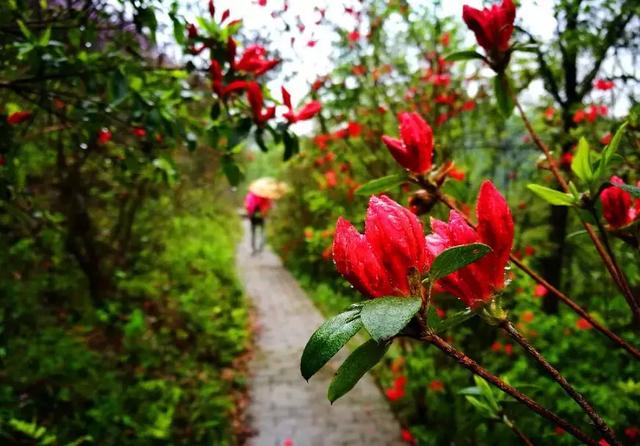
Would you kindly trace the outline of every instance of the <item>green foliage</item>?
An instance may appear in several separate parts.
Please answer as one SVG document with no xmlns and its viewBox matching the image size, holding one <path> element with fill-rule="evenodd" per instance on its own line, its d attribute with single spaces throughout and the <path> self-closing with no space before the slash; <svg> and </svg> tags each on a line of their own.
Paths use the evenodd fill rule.
<svg viewBox="0 0 640 446">
<path fill-rule="evenodd" d="M 391 339 L 399 333 L 409 323 L 416 313 L 420 310 L 422 302 L 420 297 L 381 297 L 370 300 L 364 303 L 360 315 L 363 324 L 373 340 L 379 343 L 385 342 Z"/>
<path fill-rule="evenodd" d="M 359 331 L 363 324 L 359 316 L 360 311 L 360 307 L 355 307 L 329 319 L 325 322 L 316 330 L 307 343 L 301 357 L 301 375 L 307 380 L 319 370 Z"/>
<path fill-rule="evenodd" d="M 461 268 L 474 262 L 480 259 L 491 251 L 490 247 L 481 243 L 471 243 L 473 244 L 461 245 L 443 250 L 434 260 L 429 271 L 429 280 L 433 283 L 439 279 L 445 277 Z"/>
<path fill-rule="evenodd" d="M 388 347 L 386 343 L 381 344 L 373 340 L 368 340 L 351 353 L 337 371 L 328 389 L 328 398 L 332 403 L 350 391 L 364 375 L 368 371 L 380 361 L 386 352 Z"/>
</svg>

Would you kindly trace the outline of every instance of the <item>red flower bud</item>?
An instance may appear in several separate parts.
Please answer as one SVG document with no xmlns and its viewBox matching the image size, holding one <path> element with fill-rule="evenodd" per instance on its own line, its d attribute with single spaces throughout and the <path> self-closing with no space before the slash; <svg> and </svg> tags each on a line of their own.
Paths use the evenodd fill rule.
<svg viewBox="0 0 640 446">
<path fill-rule="evenodd" d="M 493 294 L 503 288 L 505 276 L 504 269 L 508 261 L 513 241 L 514 229 L 512 217 L 506 201 L 490 181 L 484 181 L 481 187 L 476 206 L 478 224 L 475 230 L 467 224 L 463 216 L 455 211 L 451 211 L 448 223 L 435 219 L 431 219 L 432 234 L 426 237 L 429 263 L 441 252 L 447 248 L 470 243 L 484 243 L 491 247 L 492 251 L 476 262 L 461 269 L 438 281 L 442 290 L 457 297 L 470 307 L 489 301 L 493 298 Z"/>
<path fill-rule="evenodd" d="M 282 90 L 283 102 L 289 110 L 283 116 L 288 122 L 293 123 L 300 121 L 311 119 L 314 116 L 321 111 L 321 103 L 318 101 L 312 101 L 307 104 L 297 113 L 295 113 L 292 106 L 291 99 L 289 92 L 288 92 L 283 85 Z"/>
<path fill-rule="evenodd" d="M 8 124 L 13 126 L 21 123 L 25 121 L 31 117 L 32 113 L 28 111 L 16 111 L 18 112 L 11 113 L 7 118 L 7 122 Z"/>
<path fill-rule="evenodd" d="M 104 145 L 112 139 L 112 134 L 108 129 L 104 128 L 98 132 L 98 135 L 97 140 L 100 145 Z"/>
<path fill-rule="evenodd" d="M 337 224 L 333 247 L 334 261 L 339 272 L 361 292 L 369 297 L 394 296 L 405 296 L 410 294 L 408 274 L 413 270 L 423 274 L 427 269 L 425 244 L 422 225 L 415 215 L 386 196 L 377 197 L 373 195 L 370 200 L 365 223 L 365 235 L 361 234 L 348 222 L 340 217 Z"/>
<path fill-rule="evenodd" d="M 198 36 L 198 31 L 195 25 L 190 23 L 190 24 L 187 25 L 188 38 L 191 39 L 197 38 Z"/>
<path fill-rule="evenodd" d="M 513 25 L 515 17 L 516 11 L 512 0 L 503 0 L 501 5 L 494 5 L 490 8 L 485 8 L 481 10 L 476 9 L 467 5 L 463 5 L 463 20 L 474 33 L 478 44 L 486 50 L 489 54 L 506 52 L 509 47 L 509 41 L 514 29 Z"/>
<path fill-rule="evenodd" d="M 624 184 L 624 180 L 614 175 L 609 181 L 614 185 L 606 189 L 599 195 L 602 203 L 602 208 L 604 217 L 613 229 L 628 225 L 635 219 L 638 210 L 633 208 L 631 194 L 615 186 L 617 184 Z"/>
<path fill-rule="evenodd" d="M 391 154 L 398 163 L 407 169 L 415 173 L 421 174 L 427 172 L 432 167 L 433 145 L 433 133 L 431 128 L 416 112 L 404 112 L 399 115 L 400 127 L 400 133 L 403 141 L 384 135 L 381 140 L 386 144 Z"/>
<path fill-rule="evenodd" d="M 597 79 L 594 84 L 595 88 L 602 91 L 606 91 L 614 88 L 615 85 L 613 81 L 602 79 Z"/>
</svg>

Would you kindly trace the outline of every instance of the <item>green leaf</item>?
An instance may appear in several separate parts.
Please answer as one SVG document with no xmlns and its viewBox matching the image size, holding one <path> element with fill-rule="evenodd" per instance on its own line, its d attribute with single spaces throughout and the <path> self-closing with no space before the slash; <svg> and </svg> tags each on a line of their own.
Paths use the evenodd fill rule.
<svg viewBox="0 0 640 446">
<path fill-rule="evenodd" d="M 429 279 L 433 282 L 450 274 L 461 268 L 470 264 L 478 260 L 491 251 L 490 246 L 480 243 L 473 243 L 471 244 L 461 245 L 446 249 L 439 254 L 433 262 L 429 274 Z"/>
<path fill-rule="evenodd" d="M 411 320 L 421 307 L 421 299 L 418 297 L 382 297 L 366 301 L 363 306 L 360 317 L 364 326 L 374 340 L 378 342 L 389 340 L 400 332 Z"/>
<path fill-rule="evenodd" d="M 454 61 L 463 61 L 473 59 L 478 59 L 485 60 L 484 56 L 477 52 L 472 50 L 467 50 L 465 51 L 461 51 L 449 54 L 450 55 L 445 56 L 445 60 L 453 62 Z"/>
<path fill-rule="evenodd" d="M 525 45 L 516 45 L 512 47 L 512 51 L 517 51 L 526 52 L 537 53 L 539 49 L 539 47 L 535 45 L 529 45 L 523 44 Z"/>
<path fill-rule="evenodd" d="M 576 153 L 571 164 L 571 169 L 577 177 L 586 183 L 590 183 L 593 178 L 593 172 L 591 162 L 590 149 L 587 140 L 583 137 L 581 137 L 578 143 Z"/>
<path fill-rule="evenodd" d="M 625 122 L 620 125 L 612 139 L 610 143 L 606 146 L 602 152 L 600 161 L 596 170 L 595 176 L 600 179 L 607 176 L 607 168 L 611 163 L 620 143 L 623 134 L 628 122 Z"/>
<path fill-rule="evenodd" d="M 375 341 L 370 339 L 355 350 L 345 361 L 337 371 L 328 389 L 328 399 L 332 403 L 350 391 L 365 374 L 369 370 L 381 360 L 388 348 L 388 344 L 380 344 Z"/>
<path fill-rule="evenodd" d="M 383 192 L 398 186 L 406 182 L 407 180 L 405 175 L 395 174 L 373 180 L 366 183 L 357 188 L 355 192 L 358 195 L 364 195 L 366 196 Z"/>
<path fill-rule="evenodd" d="M 479 377 L 475 376 L 473 377 L 477 387 L 480 389 L 482 395 L 487 402 L 490 406 L 496 413 L 500 412 L 500 408 L 492 389 L 486 381 Z"/>
<path fill-rule="evenodd" d="M 512 97 L 512 86 L 508 76 L 504 73 L 499 73 L 494 79 L 494 86 L 498 109 L 503 117 L 508 118 L 511 114 L 515 104 Z"/>
<path fill-rule="evenodd" d="M 324 322 L 313 334 L 306 345 L 302 355 L 300 367 L 302 376 L 307 380 L 310 378 L 328 362 L 362 327 L 362 322 L 359 317 L 360 307 L 352 310 L 346 311 Z"/>
<path fill-rule="evenodd" d="M 457 312 L 450 316 L 448 316 L 444 319 L 440 320 L 437 316 L 428 321 L 429 327 L 437 333 L 441 333 L 470 319 L 478 314 L 470 309 L 467 309 L 462 311 Z"/>
<path fill-rule="evenodd" d="M 497 415 L 488 404 L 482 402 L 473 396 L 469 395 L 465 395 L 465 399 L 470 403 L 477 409 L 487 417 L 490 418 L 496 417 Z"/>
<path fill-rule="evenodd" d="M 17 24 L 22 33 L 27 40 L 32 41 L 34 40 L 32 34 L 29 29 L 22 20 L 17 20 Z"/>
<path fill-rule="evenodd" d="M 623 190 L 630 193 L 633 197 L 638 198 L 640 198 L 640 187 L 638 187 L 631 185 L 623 184 L 621 185 L 617 184 L 613 186 Z"/>
<path fill-rule="evenodd" d="M 282 138 L 284 146 L 284 151 L 283 160 L 286 161 L 290 159 L 291 157 L 299 152 L 299 142 L 298 137 L 294 134 L 290 133 L 289 131 L 285 130 L 282 134 Z"/>
<path fill-rule="evenodd" d="M 526 187 L 529 189 L 541 198 L 551 204 L 561 206 L 571 206 L 575 205 L 575 198 L 570 194 L 564 193 L 559 191 L 535 184 L 530 184 Z"/>
<path fill-rule="evenodd" d="M 222 159 L 222 167 L 223 171 L 227 178 L 230 184 L 233 186 L 237 185 L 243 177 L 243 175 L 240 169 L 231 156 L 224 156 Z"/>
</svg>

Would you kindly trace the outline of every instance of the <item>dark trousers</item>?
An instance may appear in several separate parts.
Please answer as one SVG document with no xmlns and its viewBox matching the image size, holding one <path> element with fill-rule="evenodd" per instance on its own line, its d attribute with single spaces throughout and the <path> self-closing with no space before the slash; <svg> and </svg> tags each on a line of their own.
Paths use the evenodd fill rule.
<svg viewBox="0 0 640 446">
<path fill-rule="evenodd" d="M 250 216 L 251 230 L 251 243 L 253 253 L 261 252 L 265 244 L 264 219 L 262 216 L 254 214 Z M 257 237 L 258 227 L 260 234 L 260 242 L 258 242 L 258 235 Z"/>
</svg>

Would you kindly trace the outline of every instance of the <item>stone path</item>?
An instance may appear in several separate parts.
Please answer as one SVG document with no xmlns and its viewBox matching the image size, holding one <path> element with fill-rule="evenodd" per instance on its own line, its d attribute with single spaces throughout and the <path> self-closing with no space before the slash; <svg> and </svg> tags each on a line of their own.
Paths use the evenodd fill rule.
<svg viewBox="0 0 640 446">
<path fill-rule="evenodd" d="M 306 341 L 324 319 L 274 253 L 267 248 L 260 255 L 252 256 L 250 251 L 249 232 L 245 227 L 245 236 L 237 251 L 237 265 L 240 276 L 257 312 L 258 329 L 255 354 L 251 362 L 249 387 L 251 401 L 248 415 L 251 426 L 257 432 L 250 442 L 252 446 L 398 446 L 404 444 L 400 440 L 400 426 L 394 418 L 386 401 L 370 376 L 365 376 L 350 393 L 331 406 L 325 395 L 331 378 L 346 354 L 342 352 L 306 384 L 299 371 L 299 360 Z"/>
</svg>

